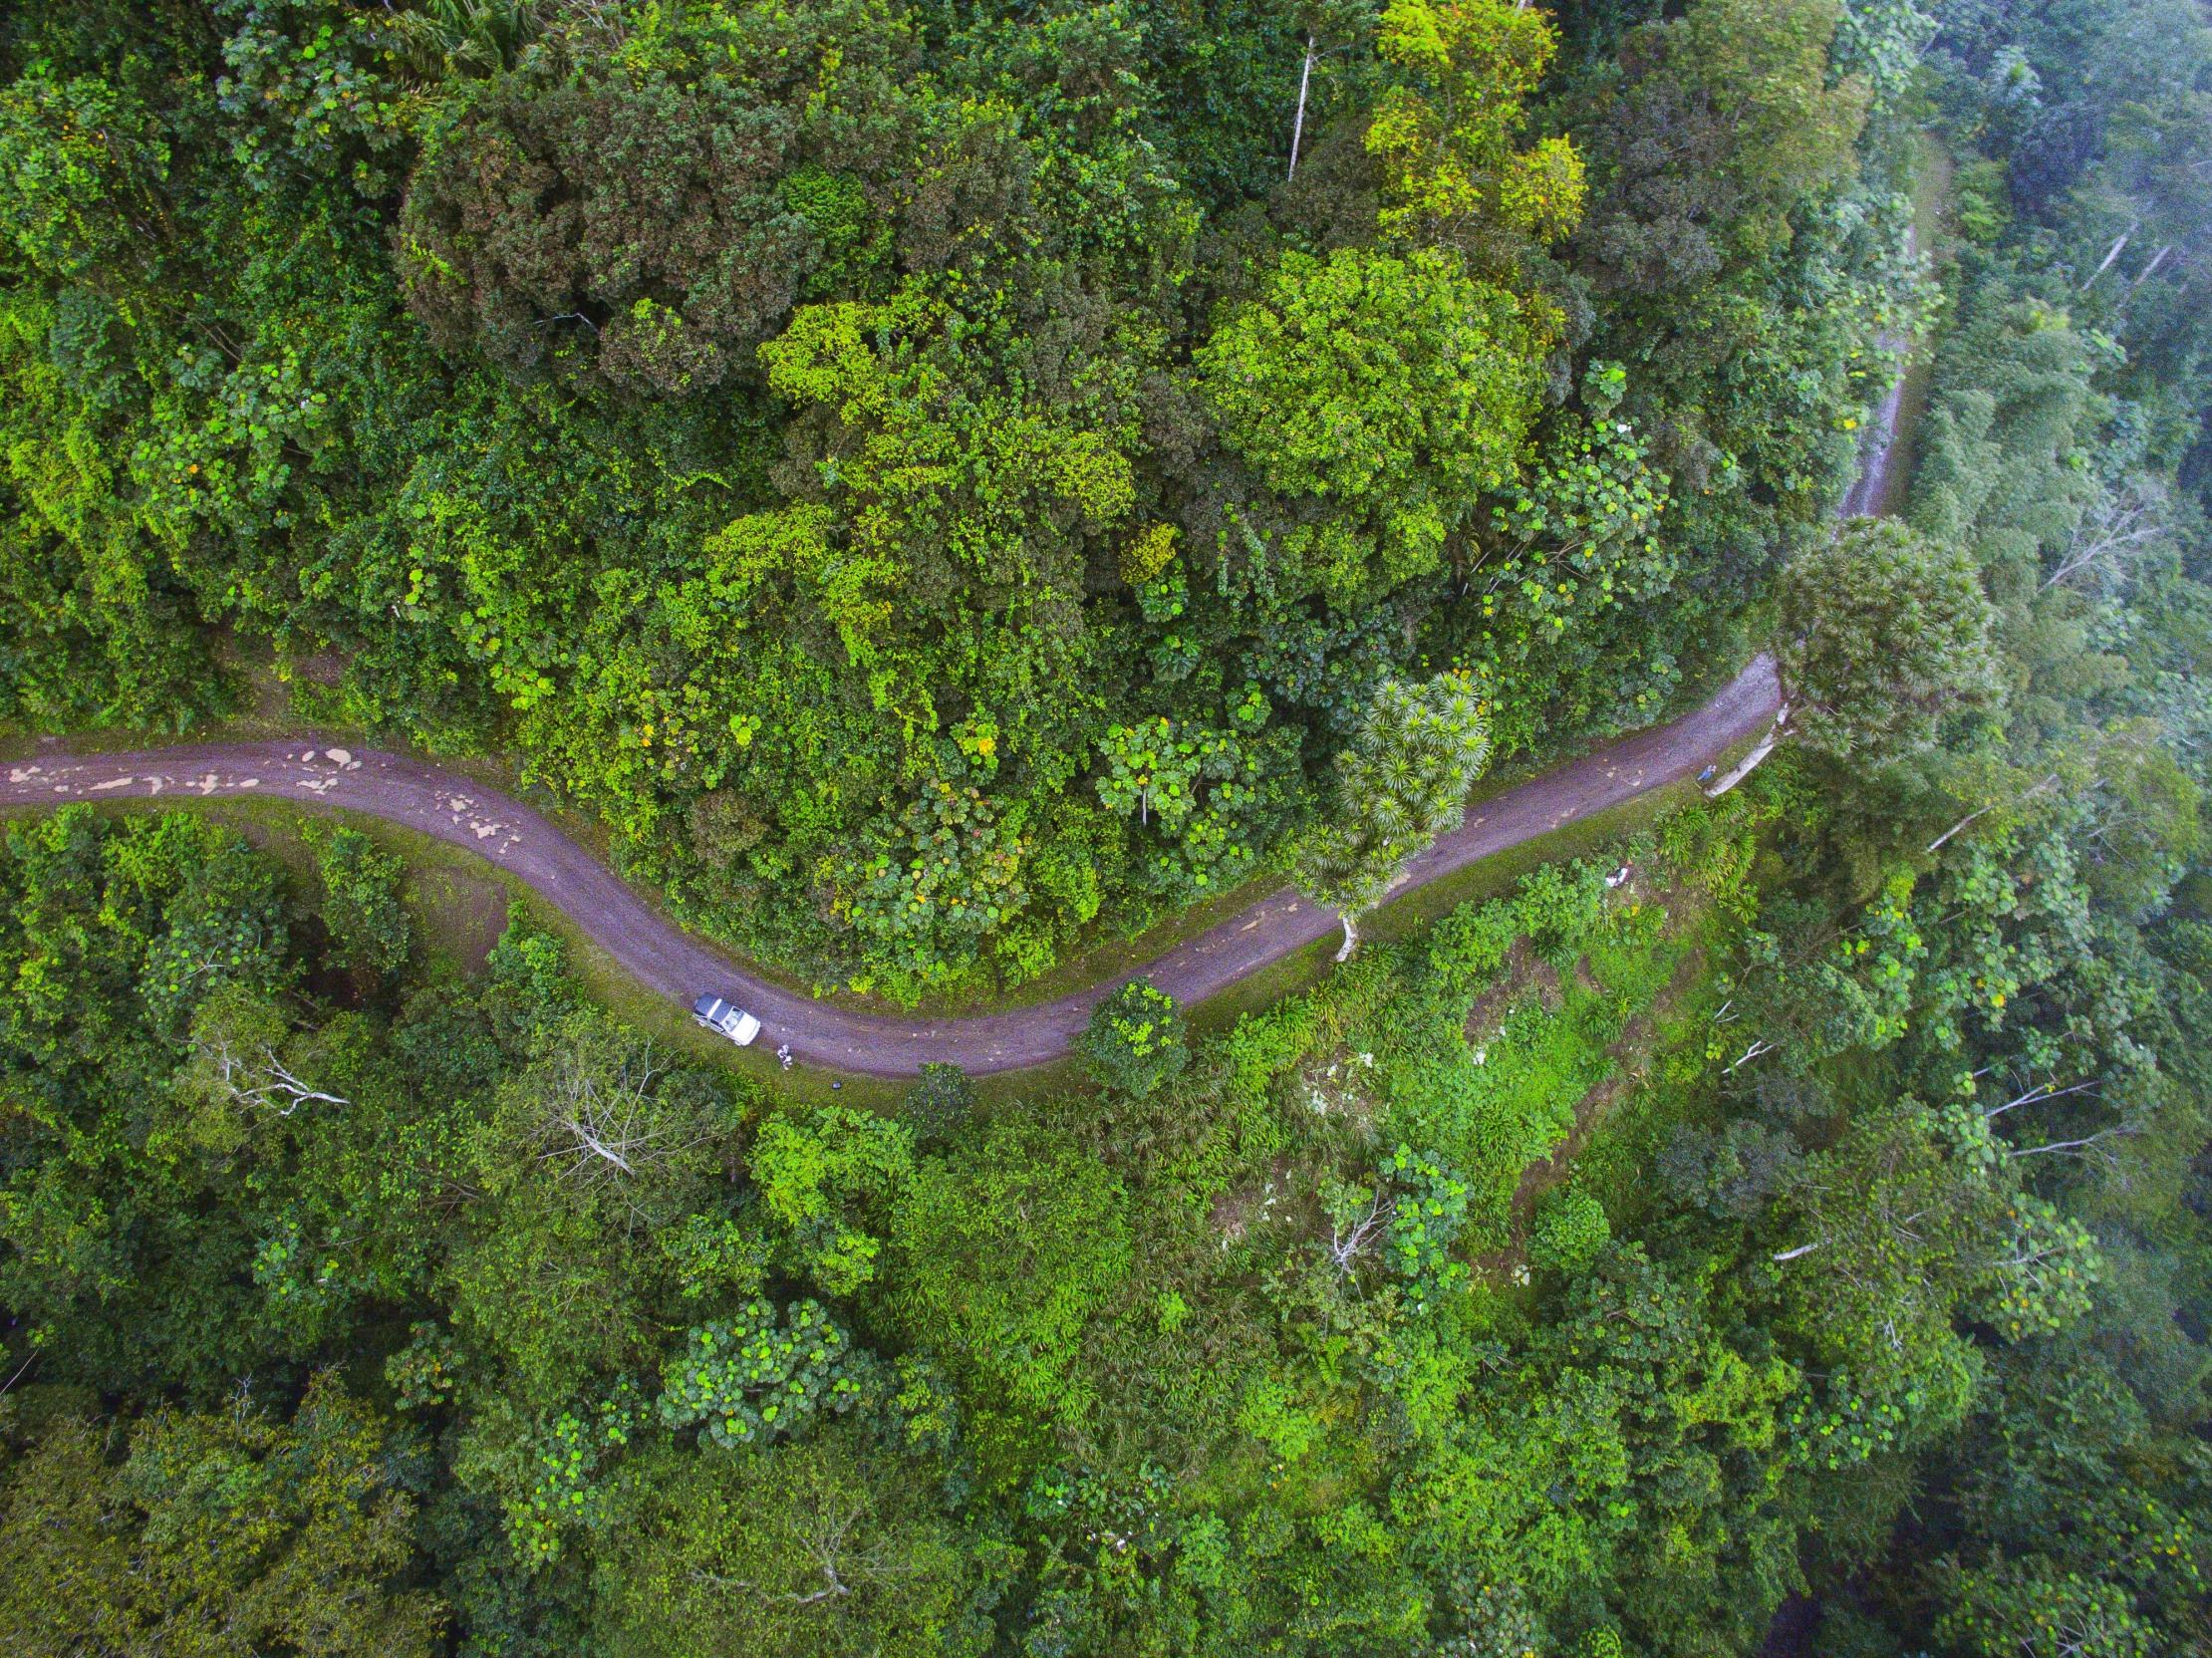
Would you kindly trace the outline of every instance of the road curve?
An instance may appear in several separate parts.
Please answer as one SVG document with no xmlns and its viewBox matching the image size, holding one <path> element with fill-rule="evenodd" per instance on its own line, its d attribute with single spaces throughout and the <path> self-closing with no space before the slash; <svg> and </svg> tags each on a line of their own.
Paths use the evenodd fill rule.
<svg viewBox="0 0 2212 1658">
<path fill-rule="evenodd" d="M 786 1043 L 805 1061 L 851 1072 L 911 1077 L 926 1060 L 954 1062 L 976 1074 L 1022 1068 L 1062 1056 L 1098 998 L 1124 980 L 1118 978 L 1040 1005 L 970 1018 L 907 1019 L 854 1012 L 760 980 L 648 906 L 601 863 L 527 806 L 433 764 L 388 752 L 319 745 L 306 738 L 82 756 L 59 751 L 7 765 L 0 809 L 126 797 L 261 797 L 376 816 L 479 854 L 563 911 L 639 981 L 686 1004 L 704 989 L 729 995 L 763 1019 L 763 1045 Z M 1766 728 L 1780 704 L 1773 664 L 1763 655 L 1704 705 L 1672 722 L 1624 737 L 1475 807 L 1464 825 L 1409 862 L 1400 889 L 1416 886 L 1699 771 L 1730 744 Z M 1195 1002 L 1336 931 L 1336 917 L 1285 889 L 1144 966 L 1141 973 L 1185 1003 Z"/>
</svg>

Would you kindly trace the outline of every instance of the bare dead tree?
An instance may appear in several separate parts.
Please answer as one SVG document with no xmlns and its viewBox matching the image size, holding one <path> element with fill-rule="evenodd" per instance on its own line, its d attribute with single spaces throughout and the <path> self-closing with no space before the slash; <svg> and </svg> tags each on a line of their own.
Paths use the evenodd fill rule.
<svg viewBox="0 0 2212 1658">
<path fill-rule="evenodd" d="M 1750 1043 L 1744 1052 L 1734 1061 L 1724 1068 L 1724 1074 L 1732 1073 L 1744 1065 L 1774 1050 L 1780 1044 L 1775 1039 L 1757 1038 Z"/>
<path fill-rule="evenodd" d="M 804 1532 L 795 1539 L 798 1550 L 811 1562 L 822 1586 L 799 1590 L 772 1589 L 757 1582 L 697 1568 L 690 1573 L 692 1580 L 707 1586 L 744 1592 L 768 1603 L 802 1608 L 845 1598 L 860 1588 L 893 1582 L 916 1575 L 920 1569 L 910 1561 L 893 1557 L 881 1541 L 857 1548 L 852 1541 L 853 1526 L 869 1512 L 866 1503 L 858 1499 L 812 1509 L 802 1522 Z"/>
<path fill-rule="evenodd" d="M 1396 1200 L 1385 1200 L 1378 1191 L 1370 1200 L 1365 1214 L 1348 1226 L 1332 1221 L 1332 1236 L 1329 1250 L 1331 1258 L 1342 1276 L 1349 1277 L 1352 1273 L 1358 1256 L 1371 1246 L 1376 1237 L 1395 1215 Z"/>
<path fill-rule="evenodd" d="M 1705 788 L 1707 798 L 1718 798 L 1734 788 L 1771 754 L 1775 747 L 1793 730 L 1790 723 L 1791 707 L 1785 702 L 1766 733 L 1749 753 L 1727 773 Z"/>
<path fill-rule="evenodd" d="M 2170 529 L 2163 489 L 2149 479 L 2133 478 L 2116 490 L 2104 490 L 2070 538 L 2067 551 L 2040 589 L 2046 591 L 2087 573 L 2115 576 L 2133 556 L 2165 539 Z"/>
<path fill-rule="evenodd" d="M 2010 1111 L 2024 1105 L 2037 1104 L 2094 1090 L 2102 1085 L 2100 1078 L 2077 1083 L 2062 1089 L 2049 1081 L 2036 1084 L 2003 1104 L 1981 1113 L 1986 1121 L 1992 1121 Z"/>
<path fill-rule="evenodd" d="M 562 1182 L 593 1190 L 630 1181 L 700 1143 L 706 1137 L 658 1107 L 653 1089 L 667 1067 L 656 1063 L 651 1043 L 632 1049 L 627 1047 L 609 1064 L 606 1050 L 595 1044 L 563 1044 L 549 1055 L 537 1093 L 541 1114 L 538 1130 L 539 1160 L 557 1169 Z"/>
<path fill-rule="evenodd" d="M 2174 250 L 2172 244 L 2166 244 L 2159 248 L 2137 276 L 2130 282 L 2129 293 L 2140 287 L 2161 267 Z"/>
<path fill-rule="evenodd" d="M 2140 1129 L 2133 1124 L 2121 1123 L 2097 1131 L 2089 1135 L 2068 1140 L 2051 1142 L 2033 1147 L 2007 1149 L 2007 1158 L 2022 1158 L 2040 1155 L 2065 1155 L 2110 1159 L 2110 1142 L 2139 1135 Z"/>
<path fill-rule="evenodd" d="M 217 1034 L 196 1044 L 215 1081 L 234 1102 L 286 1118 L 309 1104 L 350 1105 L 348 1098 L 317 1088 L 290 1069 L 267 1043 L 257 1042 L 234 1046 L 227 1034 Z"/>
</svg>

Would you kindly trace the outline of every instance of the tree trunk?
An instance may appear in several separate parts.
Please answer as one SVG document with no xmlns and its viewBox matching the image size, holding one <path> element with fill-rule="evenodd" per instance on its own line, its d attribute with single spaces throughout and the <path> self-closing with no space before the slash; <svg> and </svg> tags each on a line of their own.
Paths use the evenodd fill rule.
<svg viewBox="0 0 2212 1658">
<path fill-rule="evenodd" d="M 2151 259 L 2130 284 L 2129 292 L 2139 287 L 2155 273 L 2163 264 L 2172 251 L 2172 244 L 2167 244 L 2156 251 Z"/>
<path fill-rule="evenodd" d="M 2130 241 L 2139 221 L 2130 224 L 2129 228 L 2117 238 L 2098 267 L 2082 285 L 2083 293 L 2096 282 L 2114 262 Z"/>
<path fill-rule="evenodd" d="M 1962 818 L 1931 843 L 1926 850 L 1930 854 L 1939 851 L 1946 843 L 1982 817 L 2004 805 L 2017 804 L 2059 781 L 2058 775 L 2053 773 L 2032 787 L 2005 801 L 1994 802 Z"/>
<path fill-rule="evenodd" d="M 1340 914 L 1340 920 L 1344 936 L 1343 943 L 1333 960 L 1340 964 L 1346 961 L 1354 954 L 1359 942 L 1359 938 L 1354 915 L 1348 911 Z"/>
<path fill-rule="evenodd" d="M 1286 181 L 1294 179 L 1302 135 L 1302 126 L 1307 100 L 1308 87 L 1316 46 L 1315 36 L 1309 32 L 1301 73 L 1300 86 Z"/>
<path fill-rule="evenodd" d="M 1718 798 L 1734 788 L 1771 754 L 1787 731 L 1789 709 L 1786 703 L 1778 713 L 1773 724 L 1752 751 L 1736 766 L 1705 790 L 1707 798 Z"/>
</svg>

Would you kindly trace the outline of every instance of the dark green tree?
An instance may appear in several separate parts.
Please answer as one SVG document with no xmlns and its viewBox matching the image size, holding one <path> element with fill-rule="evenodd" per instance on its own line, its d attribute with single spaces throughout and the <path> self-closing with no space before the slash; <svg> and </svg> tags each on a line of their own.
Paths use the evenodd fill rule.
<svg viewBox="0 0 2212 1658">
<path fill-rule="evenodd" d="M 1106 1088 L 1138 1099 L 1150 1095 L 1183 1070 L 1189 1059 L 1186 1021 L 1174 998 L 1142 978 L 1129 981 L 1098 1001 L 1075 1045 L 1094 1079 Z"/>
<path fill-rule="evenodd" d="M 1881 760 L 1932 742 L 1945 715 L 1995 700 L 1998 687 L 1990 636 L 1993 613 L 1971 558 L 1961 549 L 1940 547 L 1892 520 L 1853 519 L 1827 544 L 1800 557 L 1784 574 L 1773 650 L 1785 700 L 1774 724 L 1742 761 L 1708 787 L 1713 796 L 1733 788 L 1787 736 L 1797 736 L 1834 760 Z"/>
</svg>

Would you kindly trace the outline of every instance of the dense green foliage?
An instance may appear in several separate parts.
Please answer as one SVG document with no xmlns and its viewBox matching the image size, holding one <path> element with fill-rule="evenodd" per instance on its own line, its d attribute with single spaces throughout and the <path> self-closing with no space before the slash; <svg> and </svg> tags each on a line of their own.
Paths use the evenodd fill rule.
<svg viewBox="0 0 2212 1658">
<path fill-rule="evenodd" d="M 1019 1658 L 2179 1654 L 2212 1649 L 2212 892 L 2206 820 L 2212 27 L 2202 0 L 1759 0 L 1008 6 L 948 0 L 58 0 L 0 16 L 0 721 L 185 730 L 256 705 L 502 760 L 605 821 L 620 866 L 693 920 L 818 982 L 953 998 L 1041 976 L 1087 939 L 1283 872 L 1358 924 L 1484 772 L 1655 718 L 1771 642 L 1798 735 L 1742 784 L 1526 873 L 1232 1021 L 1133 979 L 1100 1001 L 1067 1069 L 978 1087 L 948 1065 L 893 1088 L 747 1076 L 602 1005 L 528 911 L 484 951 L 381 830 L 81 805 L 0 825 L 0 1630 L 30 1654 L 1019 1654 Z M 1883 522 L 1832 520 L 1910 332 L 1924 362 Z"/>
<path fill-rule="evenodd" d="M 1183 1069 L 1189 1058 L 1186 1036 L 1186 1022 L 1173 997 L 1140 978 L 1123 985 L 1095 1005 L 1086 1029 L 1076 1042 L 1076 1049 L 1099 1085 L 1141 1096 L 1151 1093 Z"/>
<path fill-rule="evenodd" d="M 1988 642 L 1990 608 L 1971 557 L 1962 547 L 1928 545 L 1895 521 L 1859 519 L 1846 524 L 1833 541 L 1802 556 L 1786 572 L 1781 584 L 1776 655 L 1791 726 L 1834 759 L 1927 747 L 1959 708 L 1992 699 L 1995 689 Z"/>
<path fill-rule="evenodd" d="M 1344 921 L 1346 955 L 1355 946 L 1357 917 L 1376 906 L 1397 879 L 1401 864 L 1462 822 L 1468 791 L 1483 769 L 1489 753 L 1488 719 L 1465 676 L 1454 673 L 1416 687 L 1389 681 L 1379 688 L 1336 759 L 1333 793 L 1320 820 L 1307 831 L 1297 849 L 1295 872 L 1300 889 L 1319 903 L 1337 910 Z"/>
<path fill-rule="evenodd" d="M 1878 86 L 1841 46 L 1834 0 L 1701 0 L 1684 20 L 1566 51 L 1546 13 L 1497 0 L 1345 6 L 1082 4 L 1036 14 L 938 1 L 183 0 L 151 7 L 70 0 L 10 11 L 0 58 L 0 721 L 186 729 L 287 692 L 293 712 L 450 751 L 496 754 L 606 822 L 619 860 L 694 923 L 825 984 L 956 998 L 1037 977 L 1077 946 L 1288 864 L 1290 838 L 1336 799 L 1331 763 L 1383 684 L 1480 675 L 1499 753 L 1548 755 L 1586 734 L 1645 723 L 1722 671 L 1765 574 L 1818 526 L 1879 383 L 1873 332 L 1911 293 L 1885 161 L 1852 149 Z M 1635 239 L 1666 242 L 1676 293 L 1630 277 Z M 1653 154 L 1655 104 L 1694 126 L 1680 151 Z M 1301 165 L 1284 176 L 1302 78 Z"/>
</svg>

